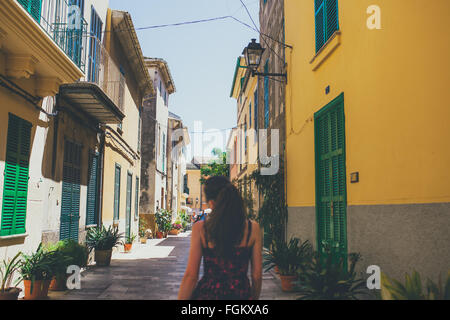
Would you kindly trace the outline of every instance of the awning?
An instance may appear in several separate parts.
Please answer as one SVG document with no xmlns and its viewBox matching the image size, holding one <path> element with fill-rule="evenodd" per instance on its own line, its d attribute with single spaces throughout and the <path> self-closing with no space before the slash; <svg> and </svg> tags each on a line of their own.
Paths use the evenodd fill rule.
<svg viewBox="0 0 450 320">
<path fill-rule="evenodd" d="M 104 92 L 97 84 L 86 82 L 79 82 L 75 83 L 61 85 L 59 91 L 60 97 L 62 98 L 74 106 L 79 108 L 90 116 L 97 120 L 99 123 L 116 124 L 121 123 L 125 116 L 123 113 L 115 104 Z"/>
</svg>

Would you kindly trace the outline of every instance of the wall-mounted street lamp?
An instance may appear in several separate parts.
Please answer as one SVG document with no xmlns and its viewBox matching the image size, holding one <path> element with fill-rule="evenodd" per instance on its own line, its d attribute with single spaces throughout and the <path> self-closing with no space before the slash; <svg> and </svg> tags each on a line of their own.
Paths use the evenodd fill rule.
<svg viewBox="0 0 450 320">
<path fill-rule="evenodd" d="M 262 73 L 257 71 L 261 63 L 262 57 L 265 50 L 260 44 L 256 42 L 256 39 L 252 39 L 248 46 L 244 50 L 243 52 L 247 66 L 250 69 L 252 76 L 264 76 L 279 77 L 283 77 L 287 80 L 287 73 Z"/>
</svg>

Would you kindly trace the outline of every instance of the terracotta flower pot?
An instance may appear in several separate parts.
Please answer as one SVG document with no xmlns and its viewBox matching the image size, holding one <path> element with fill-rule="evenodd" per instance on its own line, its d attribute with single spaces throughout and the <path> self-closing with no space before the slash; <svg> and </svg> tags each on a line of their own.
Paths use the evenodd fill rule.
<svg viewBox="0 0 450 320">
<path fill-rule="evenodd" d="M 172 229 L 169 233 L 169 235 L 178 235 L 179 231 L 178 229 Z"/>
<path fill-rule="evenodd" d="M 132 248 L 132 243 L 128 243 L 124 244 L 124 252 L 130 252 Z"/>
<path fill-rule="evenodd" d="M 141 237 L 140 240 L 141 244 L 146 244 L 147 242 L 147 238 L 145 237 Z"/>
<path fill-rule="evenodd" d="M 294 285 L 293 283 L 297 280 L 297 276 L 295 275 L 280 275 L 282 291 L 286 292 L 290 292 L 294 291 Z"/>
<path fill-rule="evenodd" d="M 65 291 L 67 288 L 66 284 L 67 280 L 67 276 L 65 275 L 58 275 L 60 276 L 56 276 L 51 280 L 49 288 L 50 291 Z"/>
<path fill-rule="evenodd" d="M 274 268 L 274 272 L 277 274 L 279 274 L 279 270 L 278 266 L 275 266 Z"/>
<path fill-rule="evenodd" d="M 165 237 L 164 236 L 162 232 L 157 231 L 156 234 L 157 239 L 161 239 Z"/>
<path fill-rule="evenodd" d="M 0 300 L 17 300 L 19 295 L 22 290 L 19 288 L 12 287 L 5 290 L 5 292 L 0 292 Z"/>
<path fill-rule="evenodd" d="M 38 280 L 34 281 L 33 287 L 31 291 L 31 280 L 25 280 L 23 281 L 25 290 L 24 291 L 25 297 L 24 295 L 24 300 L 35 300 L 44 299 L 48 297 L 48 293 L 51 280 Z"/>
<path fill-rule="evenodd" d="M 95 257 L 96 265 L 99 266 L 109 266 L 111 261 L 112 249 L 108 249 L 110 250 L 95 250 Z"/>
</svg>

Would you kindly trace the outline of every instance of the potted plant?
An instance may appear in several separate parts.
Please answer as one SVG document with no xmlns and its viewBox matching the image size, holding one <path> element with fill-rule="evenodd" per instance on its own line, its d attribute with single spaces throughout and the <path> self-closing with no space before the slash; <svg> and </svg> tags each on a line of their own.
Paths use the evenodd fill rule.
<svg viewBox="0 0 450 320">
<path fill-rule="evenodd" d="M 182 228 L 182 225 L 180 221 L 178 221 L 174 222 L 171 226 L 171 229 L 169 233 L 171 235 L 178 235 L 178 234 Z"/>
<path fill-rule="evenodd" d="M 279 240 L 274 242 L 271 250 L 265 250 L 265 258 L 264 265 L 267 271 L 277 266 L 281 282 L 282 290 L 286 292 L 290 292 L 294 290 L 294 283 L 298 277 L 297 273 L 299 270 L 303 270 L 310 261 L 313 253 L 312 246 L 308 241 L 302 242 L 297 238 L 291 238 L 289 243 Z"/>
<path fill-rule="evenodd" d="M 19 295 L 22 290 L 16 287 L 11 287 L 11 285 L 15 272 L 19 269 L 21 261 L 20 259 L 21 253 L 20 251 L 13 259 L 6 261 L 4 259 L 0 267 L 1 282 L 0 295 L 0 300 L 17 300 Z"/>
<path fill-rule="evenodd" d="M 155 218 L 158 230 L 156 235 L 158 239 L 164 238 L 167 237 L 168 232 L 171 230 L 171 213 L 168 211 L 164 209 L 159 209 L 155 214 Z"/>
<path fill-rule="evenodd" d="M 351 253 L 347 256 L 350 262 L 349 269 L 345 264 L 347 257 L 339 253 L 334 253 L 329 249 L 325 249 L 322 254 L 316 252 L 313 256 L 311 263 L 300 275 L 298 285 L 299 300 L 356 300 L 363 296 L 369 294 L 366 284 L 366 280 L 356 275 L 355 268 L 357 263 L 360 259 L 360 255 L 356 253 Z"/>
<path fill-rule="evenodd" d="M 21 263 L 19 271 L 24 284 L 24 299 L 28 300 L 45 299 L 48 295 L 48 291 L 51 279 L 54 275 L 54 268 L 55 264 L 54 257 L 52 252 L 45 252 L 40 244 L 36 252 L 30 255 L 22 254 L 23 259 Z"/>
<path fill-rule="evenodd" d="M 127 235 L 124 245 L 124 252 L 130 252 L 132 248 L 132 245 L 135 239 L 136 239 L 136 235 L 132 234 L 128 236 Z"/>
<path fill-rule="evenodd" d="M 146 220 L 141 216 L 139 220 L 139 233 L 140 241 L 142 244 L 146 244 L 147 240 L 146 231 L 148 228 L 148 226 Z"/>
<path fill-rule="evenodd" d="M 111 261 L 112 249 L 118 245 L 122 244 L 121 238 L 123 237 L 123 234 L 119 232 L 117 227 L 109 226 L 107 230 L 104 225 L 103 227 L 91 228 L 88 232 L 86 238 L 86 243 L 90 251 L 91 250 L 95 249 L 95 260 L 97 266 L 109 266 Z"/>
<path fill-rule="evenodd" d="M 54 291 L 62 291 L 66 290 L 67 274 L 67 270 L 68 266 L 72 265 L 76 265 L 82 268 L 87 266 L 87 262 L 89 253 L 89 249 L 85 246 L 80 244 L 76 241 L 69 239 L 67 239 L 48 246 L 47 249 L 48 252 L 54 252 L 54 267 L 55 275 L 52 280 L 50 284 L 49 290 Z"/>
</svg>

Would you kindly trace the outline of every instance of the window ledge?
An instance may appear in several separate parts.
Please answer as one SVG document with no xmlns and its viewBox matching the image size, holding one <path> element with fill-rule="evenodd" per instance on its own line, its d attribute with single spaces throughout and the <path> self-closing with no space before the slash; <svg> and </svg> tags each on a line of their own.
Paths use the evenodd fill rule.
<svg viewBox="0 0 450 320">
<path fill-rule="evenodd" d="M 25 234 L 21 234 L 6 236 L 0 236 L 0 240 L 11 240 L 16 239 L 25 238 L 29 235 L 26 233 Z"/>
<path fill-rule="evenodd" d="M 341 43 L 341 33 L 338 29 L 333 35 L 319 51 L 312 59 L 310 62 L 313 71 L 316 71 L 323 63 L 336 49 Z"/>
<path fill-rule="evenodd" d="M 93 224 L 91 225 L 86 225 L 85 228 L 87 230 L 93 228 L 97 228 L 97 224 Z"/>
</svg>

